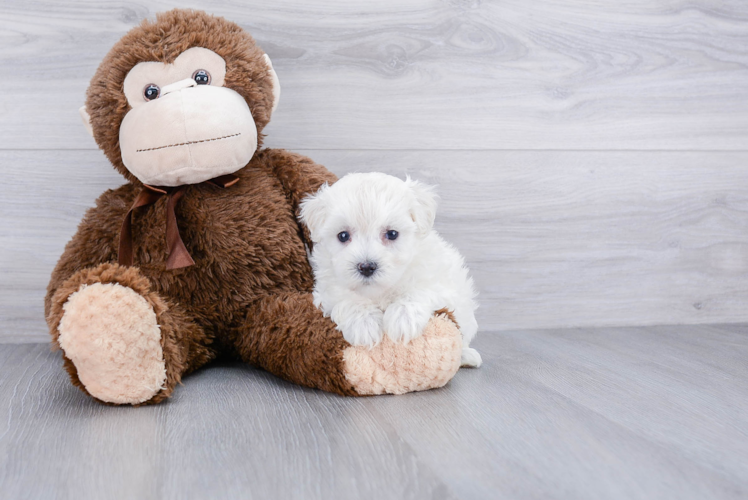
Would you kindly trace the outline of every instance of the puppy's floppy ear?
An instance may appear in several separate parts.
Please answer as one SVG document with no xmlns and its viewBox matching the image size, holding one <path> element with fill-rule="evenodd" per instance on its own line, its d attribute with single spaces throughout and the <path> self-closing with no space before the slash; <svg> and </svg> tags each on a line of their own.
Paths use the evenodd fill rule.
<svg viewBox="0 0 748 500">
<path fill-rule="evenodd" d="M 327 216 L 327 202 L 329 186 L 326 182 L 315 194 L 308 196 L 301 201 L 299 208 L 299 220 L 308 227 L 314 242 L 319 241 L 319 233 Z"/>
<path fill-rule="evenodd" d="M 418 232 L 422 235 L 427 234 L 432 228 L 434 223 L 437 207 L 438 196 L 436 195 L 434 187 L 413 180 L 407 175 L 405 182 L 407 187 L 413 192 L 415 199 L 411 211 L 411 216 L 416 224 Z"/>
</svg>

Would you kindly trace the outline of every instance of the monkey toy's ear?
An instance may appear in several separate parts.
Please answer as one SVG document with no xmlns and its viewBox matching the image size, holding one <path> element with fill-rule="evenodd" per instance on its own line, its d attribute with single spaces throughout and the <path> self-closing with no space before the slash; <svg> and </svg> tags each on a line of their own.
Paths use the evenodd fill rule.
<svg viewBox="0 0 748 500">
<path fill-rule="evenodd" d="M 268 55 L 264 53 L 264 59 L 269 67 L 269 71 L 271 75 L 273 86 L 273 104 L 271 112 L 275 112 L 276 108 L 277 108 L 280 96 L 280 85 L 278 77 L 273 67 L 272 62 Z"/>
<path fill-rule="evenodd" d="M 79 113 L 83 122 L 84 126 L 90 135 L 93 137 L 93 132 L 89 114 L 88 113 L 85 105 L 79 108 Z"/>
</svg>

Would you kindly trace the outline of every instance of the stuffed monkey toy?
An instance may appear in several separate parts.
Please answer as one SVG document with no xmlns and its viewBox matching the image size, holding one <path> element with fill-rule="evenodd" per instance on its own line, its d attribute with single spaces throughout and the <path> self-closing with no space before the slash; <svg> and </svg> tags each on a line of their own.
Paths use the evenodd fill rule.
<svg viewBox="0 0 748 500">
<path fill-rule="evenodd" d="M 45 313 L 54 345 L 63 351 L 64 366 L 74 385 L 103 403 L 133 405 L 158 403 L 171 395 L 180 378 L 220 357 L 251 363 L 293 383 L 345 395 L 397 394 L 443 386 L 459 370 L 461 351 L 460 331 L 447 311 L 437 311 L 421 337 L 404 345 L 385 340 L 373 348 L 351 347 L 332 323 L 312 303 L 313 274 L 306 254 L 312 243 L 307 230 L 297 221 L 299 202 L 325 183 L 334 183 L 336 176 L 307 158 L 284 150 L 262 149 L 262 132 L 278 102 L 281 88 L 270 60 L 240 26 L 195 10 L 172 10 L 134 28 L 115 44 L 92 78 L 81 115 L 99 147 L 128 183 L 102 194 L 83 219 L 53 271 L 45 302 Z"/>
</svg>

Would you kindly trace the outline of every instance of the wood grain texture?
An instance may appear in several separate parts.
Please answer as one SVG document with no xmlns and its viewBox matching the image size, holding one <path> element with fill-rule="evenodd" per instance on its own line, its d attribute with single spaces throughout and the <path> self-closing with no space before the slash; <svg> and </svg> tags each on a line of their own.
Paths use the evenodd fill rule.
<svg viewBox="0 0 748 500">
<path fill-rule="evenodd" d="M 403 177 L 405 173 L 438 187 L 442 199 L 435 227 L 465 255 L 480 290 L 478 320 L 482 330 L 576 326 L 747 322 L 748 314 L 748 153 L 614 152 L 315 151 L 300 150 L 340 175 L 353 171 L 379 170 Z M 122 181 L 98 151 L 0 151 L 8 185 L 0 214 L 0 342 L 46 341 L 42 301 L 51 270 L 86 209 L 105 188 L 118 186 Z"/>
<path fill-rule="evenodd" d="M 337 172 L 381 170 L 441 184 L 443 201 L 437 227 L 466 254 L 481 292 L 480 325 L 486 330 L 567 326 L 748 322 L 748 204 L 745 188 L 748 175 L 748 3 L 738 0 L 645 0 L 561 2 L 430 0 L 362 2 L 280 0 L 276 2 L 178 2 L 179 6 L 201 8 L 236 21 L 252 33 L 273 59 L 284 89 L 281 104 L 267 132 L 267 145 L 303 152 Z M 84 211 L 103 190 L 121 183 L 80 125 L 77 111 L 88 81 L 104 55 L 120 36 L 146 16 L 177 6 L 177 2 L 30 2 L 11 0 L 0 3 L 0 62 L 6 75 L 0 95 L 0 171 L 7 182 L 0 205 L 0 342 L 45 340 L 41 300 L 51 270 Z"/>
<path fill-rule="evenodd" d="M 748 327 L 742 325 L 522 331 L 480 334 L 474 345 L 482 352 L 485 363 L 480 370 L 463 370 L 443 389 L 395 397 L 344 398 L 288 384 L 261 371 L 237 364 L 219 364 L 187 377 L 170 401 L 157 407 L 127 408 L 98 405 L 69 384 L 58 355 L 49 352 L 46 345 L 0 345 L 0 490 L 3 498 L 113 499 L 230 498 L 386 498 L 711 499 L 736 499 L 748 496 Z"/>
<path fill-rule="evenodd" d="M 268 130 L 268 145 L 312 149 L 632 149 L 728 150 L 747 149 L 748 123 L 748 4 L 742 0 L 638 0 L 573 2 L 449 0 L 315 1 L 283 0 L 275 2 L 167 1 L 102 3 L 85 0 L 58 2 L 4 1 L 0 6 L 0 66 L 6 76 L 0 96 L 0 149 L 60 149 L 95 148 L 81 126 L 77 111 L 84 99 L 84 91 L 100 60 L 123 34 L 142 19 L 173 7 L 196 7 L 234 20 L 250 31 L 273 59 L 283 87 L 282 102 Z"/>
</svg>

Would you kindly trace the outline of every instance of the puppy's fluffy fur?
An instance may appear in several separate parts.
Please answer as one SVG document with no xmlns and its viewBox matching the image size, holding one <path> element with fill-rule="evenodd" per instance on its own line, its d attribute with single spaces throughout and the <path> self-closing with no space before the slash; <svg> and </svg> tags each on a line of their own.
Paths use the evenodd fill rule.
<svg viewBox="0 0 748 500">
<path fill-rule="evenodd" d="M 325 185 L 316 194 L 306 198 L 301 205 L 301 220 L 309 228 L 314 245 L 311 261 L 315 274 L 314 300 L 316 305 L 337 324 L 345 339 L 353 345 L 375 345 L 385 333 L 393 340 L 406 342 L 420 335 L 434 312 L 445 307 L 452 311 L 463 335 L 462 366 L 481 366 L 480 354 L 468 346 L 478 329 L 474 314 L 476 292 L 463 258 L 456 249 L 441 238 L 433 228 L 437 204 L 433 188 L 408 178 L 404 181 L 382 173 L 348 174 L 331 186 Z"/>
</svg>

